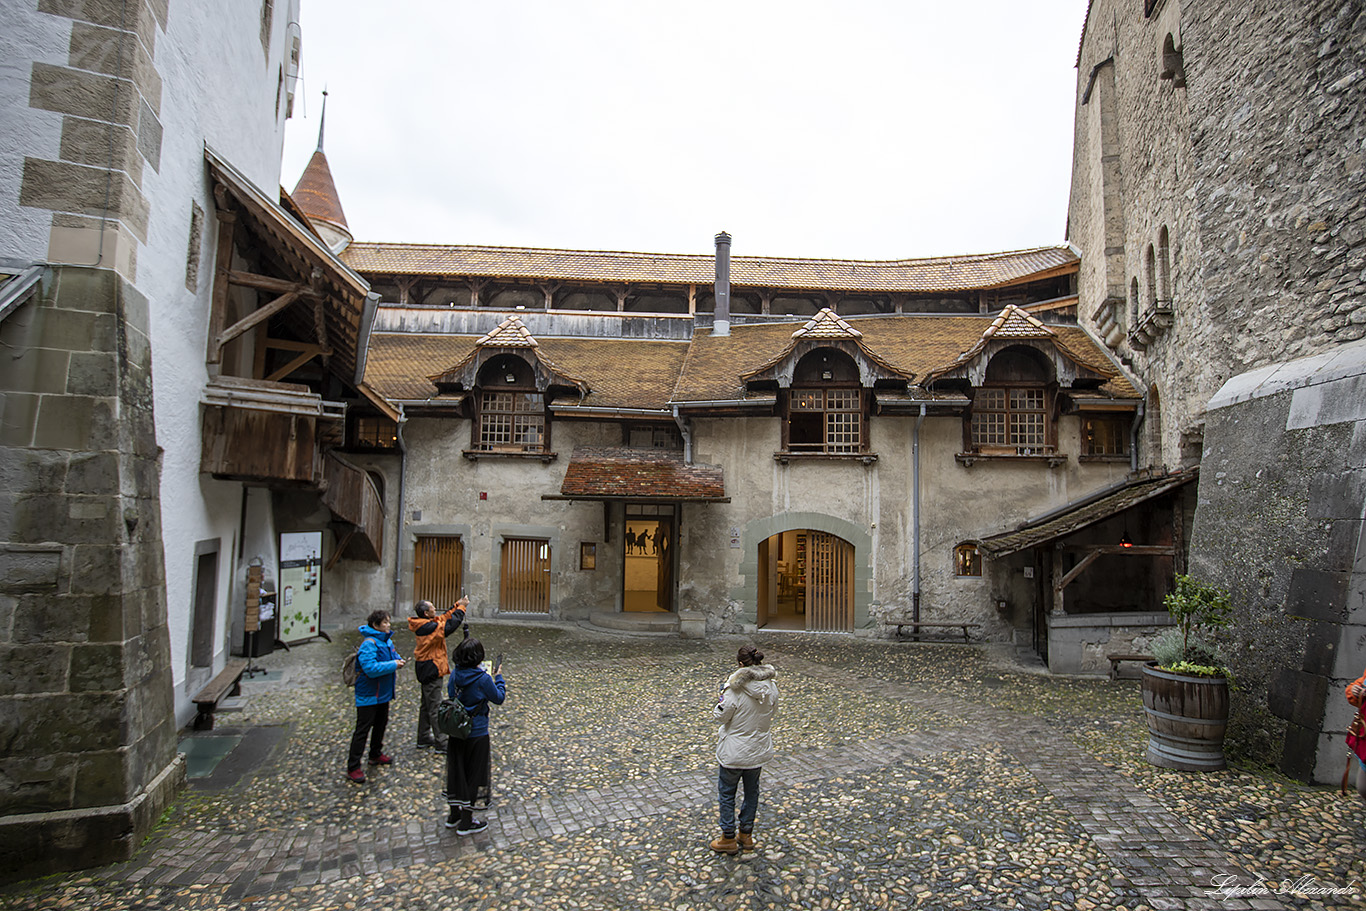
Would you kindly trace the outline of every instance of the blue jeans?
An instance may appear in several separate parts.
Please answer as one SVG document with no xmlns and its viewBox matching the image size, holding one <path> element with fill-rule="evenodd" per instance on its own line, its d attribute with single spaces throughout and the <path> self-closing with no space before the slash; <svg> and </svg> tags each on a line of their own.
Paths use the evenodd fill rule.
<svg viewBox="0 0 1366 911">
<path fill-rule="evenodd" d="M 759 794 L 758 787 L 761 768 L 737 769 L 720 766 L 718 778 L 719 808 L 719 823 L 721 831 L 725 834 L 734 836 L 736 830 L 735 809 L 735 801 L 739 784 L 742 780 L 744 784 L 744 796 L 739 815 L 739 830 L 745 832 L 752 832 L 757 811 Z"/>
</svg>

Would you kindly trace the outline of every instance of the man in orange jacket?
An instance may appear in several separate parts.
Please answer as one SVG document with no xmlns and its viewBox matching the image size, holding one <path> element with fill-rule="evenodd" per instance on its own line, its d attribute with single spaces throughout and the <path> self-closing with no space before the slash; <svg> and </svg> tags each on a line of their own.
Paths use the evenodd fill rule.
<svg viewBox="0 0 1366 911">
<path fill-rule="evenodd" d="M 407 621 L 416 638 L 414 668 L 422 691 L 417 730 L 417 747 L 421 749 L 430 747 L 443 754 L 447 751 L 448 738 L 437 727 L 437 712 L 441 701 L 444 678 L 450 672 L 445 638 L 457 629 L 464 620 L 468 597 L 463 597 L 446 612 L 438 616 L 431 601 L 419 601 L 414 608 L 414 616 Z"/>
</svg>

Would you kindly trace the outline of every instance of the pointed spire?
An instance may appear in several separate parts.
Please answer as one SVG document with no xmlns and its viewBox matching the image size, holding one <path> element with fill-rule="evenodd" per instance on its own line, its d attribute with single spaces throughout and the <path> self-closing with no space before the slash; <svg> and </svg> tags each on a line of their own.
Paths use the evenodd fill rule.
<svg viewBox="0 0 1366 911">
<path fill-rule="evenodd" d="M 328 92 L 325 87 L 322 93 L 323 98 L 317 146 L 315 152 L 322 153 L 324 146 L 324 136 L 326 107 Z"/>
<path fill-rule="evenodd" d="M 323 92 L 324 97 L 317 148 L 291 194 L 295 201 L 307 216 L 315 230 L 334 253 L 339 253 L 349 245 L 352 238 L 323 147 L 327 91 Z"/>
</svg>

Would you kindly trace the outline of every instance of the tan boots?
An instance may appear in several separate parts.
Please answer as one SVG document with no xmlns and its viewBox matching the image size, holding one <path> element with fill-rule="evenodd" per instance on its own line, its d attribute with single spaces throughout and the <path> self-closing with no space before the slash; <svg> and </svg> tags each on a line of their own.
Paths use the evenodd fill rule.
<svg viewBox="0 0 1366 911">
<path fill-rule="evenodd" d="M 751 833 L 742 831 L 735 835 L 728 835 L 724 833 L 719 837 L 711 842 L 710 846 L 715 852 L 731 855 L 735 855 L 743 851 L 747 852 L 754 851 L 756 846 Z"/>
<path fill-rule="evenodd" d="M 710 846 L 715 852 L 731 855 L 740 854 L 741 848 L 735 836 L 722 833 L 722 835 L 711 842 Z"/>
</svg>

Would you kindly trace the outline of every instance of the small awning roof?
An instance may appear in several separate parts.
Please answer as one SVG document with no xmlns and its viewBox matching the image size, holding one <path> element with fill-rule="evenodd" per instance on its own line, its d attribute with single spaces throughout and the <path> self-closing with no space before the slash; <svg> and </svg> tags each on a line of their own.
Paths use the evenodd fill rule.
<svg viewBox="0 0 1366 911">
<path fill-rule="evenodd" d="M 985 538 L 978 542 L 979 550 L 988 557 L 1000 557 L 1050 542 L 1121 513 L 1139 504 L 1160 496 L 1196 480 L 1199 469 L 1192 468 L 1186 471 L 1129 482 L 1120 489 L 1082 500 L 1028 523 L 1013 531 Z"/>
<path fill-rule="evenodd" d="M 606 501 L 610 500 L 664 502 L 730 502 L 724 491 L 723 474 L 721 468 L 686 464 L 678 453 L 618 448 L 576 448 L 568 464 L 560 495 L 544 495 L 543 499 Z"/>
</svg>

